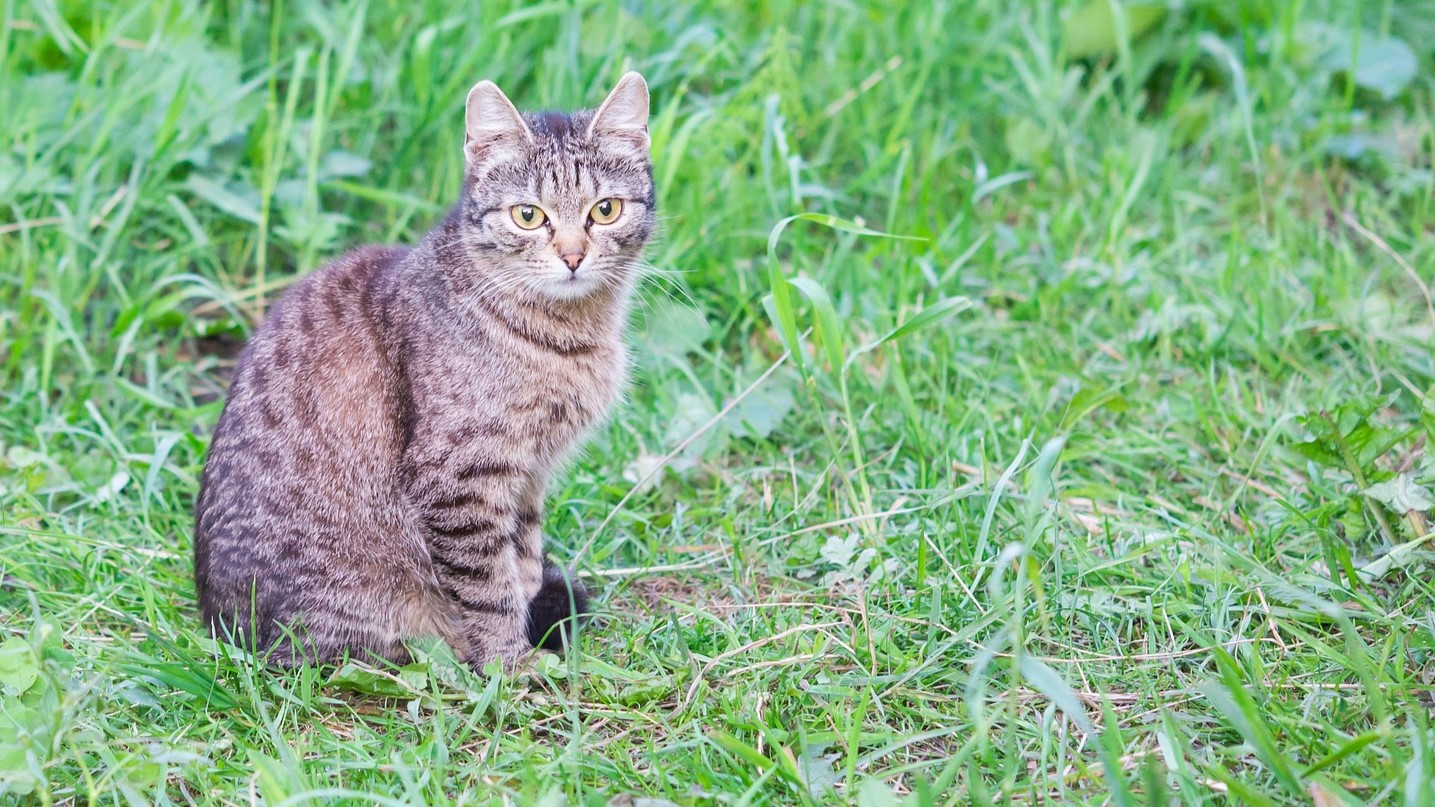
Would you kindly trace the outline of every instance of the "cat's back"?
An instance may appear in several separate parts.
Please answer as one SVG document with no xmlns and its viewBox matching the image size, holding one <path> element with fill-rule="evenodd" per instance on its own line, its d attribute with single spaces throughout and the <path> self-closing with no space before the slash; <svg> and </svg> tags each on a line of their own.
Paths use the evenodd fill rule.
<svg viewBox="0 0 1435 807">
<path fill-rule="evenodd" d="M 214 450 L 222 447 L 226 432 L 242 423 L 272 432 L 325 430 L 345 427 L 357 413 L 343 407 L 358 381 L 379 382 L 385 360 L 381 305 L 377 300 L 386 282 L 386 277 L 409 251 L 403 247 L 374 245 L 358 248 L 296 283 L 276 304 L 251 338 L 241 358 L 215 436 Z M 363 392 L 376 391 L 372 385 Z"/>
<path fill-rule="evenodd" d="M 386 284 L 386 278 L 411 250 L 404 247 L 389 245 L 369 245 L 355 249 L 294 284 L 275 305 L 264 322 L 251 339 L 237 381 L 257 364 L 260 355 L 268 355 L 276 369 L 283 370 L 292 364 L 321 364 L 330 359 L 343 359 L 338 353 L 356 346 L 353 340 L 358 339 L 360 348 L 369 341 L 378 325 L 376 312 L 380 306 L 376 299 Z M 327 351 L 323 356 L 293 350 L 300 347 Z"/>
<path fill-rule="evenodd" d="M 224 611 L 254 577 L 255 567 L 294 572 L 289 585 L 269 587 L 270 597 L 301 590 L 312 571 L 299 556 L 306 545 L 318 550 L 342 541 L 353 520 L 373 524 L 397 523 L 398 515 L 385 506 L 399 435 L 399 397 L 385 347 L 382 295 L 408 250 L 390 245 L 358 248 L 295 284 L 275 305 L 242 356 L 209 449 L 196 508 L 195 555 L 197 585 L 205 612 Z"/>
</svg>

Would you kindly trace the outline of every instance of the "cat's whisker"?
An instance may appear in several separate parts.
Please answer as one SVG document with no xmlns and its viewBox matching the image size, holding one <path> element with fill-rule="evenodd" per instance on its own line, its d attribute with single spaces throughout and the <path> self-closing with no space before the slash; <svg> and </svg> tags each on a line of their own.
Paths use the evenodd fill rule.
<svg viewBox="0 0 1435 807">
<path fill-rule="evenodd" d="M 673 272 L 662 270 L 647 262 L 638 262 L 634 264 L 640 268 L 639 276 L 642 281 L 656 281 L 651 283 L 643 282 L 639 287 L 642 293 L 651 293 L 654 288 L 665 295 L 667 299 L 684 306 L 694 311 L 700 312 L 701 308 L 688 292 L 685 286 L 674 277 Z"/>
</svg>

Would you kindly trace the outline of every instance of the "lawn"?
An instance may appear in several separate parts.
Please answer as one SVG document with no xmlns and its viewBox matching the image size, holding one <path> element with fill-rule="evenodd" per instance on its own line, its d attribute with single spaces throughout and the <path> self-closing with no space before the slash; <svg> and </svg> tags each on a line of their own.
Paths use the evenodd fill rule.
<svg viewBox="0 0 1435 807">
<path fill-rule="evenodd" d="M 1435 487 L 1435 4 L 1427 0 L 1188 0 L 1184 2 L 680 3 L 598 0 L 541 3 L 0 0 L 0 803 L 684 804 L 1435 804 L 1435 552 L 1427 545 Z M 542 657 L 516 678 L 465 669 L 432 642 L 402 669 L 347 664 L 278 672 L 209 639 L 198 623 L 191 573 L 191 511 L 205 452 L 242 341 L 285 286 L 356 244 L 418 239 L 459 193 L 464 94 L 489 77 L 524 108 L 591 106 L 630 68 L 648 77 L 662 231 L 630 333 L 636 365 L 628 397 L 554 486 L 545 523 L 555 553 L 589 576 L 599 612 L 574 655 Z"/>
</svg>

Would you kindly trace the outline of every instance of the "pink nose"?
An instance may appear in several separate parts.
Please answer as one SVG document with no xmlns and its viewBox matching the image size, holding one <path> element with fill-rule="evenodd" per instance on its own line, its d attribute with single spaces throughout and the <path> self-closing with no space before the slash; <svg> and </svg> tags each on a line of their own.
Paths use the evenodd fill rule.
<svg viewBox="0 0 1435 807">
<path fill-rule="evenodd" d="M 584 252 L 570 252 L 560 256 L 561 260 L 570 268 L 570 271 L 576 271 L 585 256 Z"/>
</svg>

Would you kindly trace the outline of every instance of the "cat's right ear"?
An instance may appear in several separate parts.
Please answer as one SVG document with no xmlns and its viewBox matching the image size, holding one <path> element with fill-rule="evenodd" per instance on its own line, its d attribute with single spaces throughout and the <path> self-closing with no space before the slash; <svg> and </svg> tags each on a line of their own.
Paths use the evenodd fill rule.
<svg viewBox="0 0 1435 807">
<path fill-rule="evenodd" d="M 493 82 L 485 80 L 475 85 L 468 95 L 466 105 L 466 125 L 465 154 L 467 162 L 471 165 L 486 159 L 494 148 L 531 142 L 532 135 L 519 112 L 507 97 Z"/>
<path fill-rule="evenodd" d="M 618 83 L 593 116 L 588 132 L 589 136 L 604 135 L 617 138 L 634 146 L 646 153 L 651 145 L 648 130 L 649 108 L 649 94 L 646 82 L 638 72 L 630 71 L 622 76 Z"/>
</svg>

